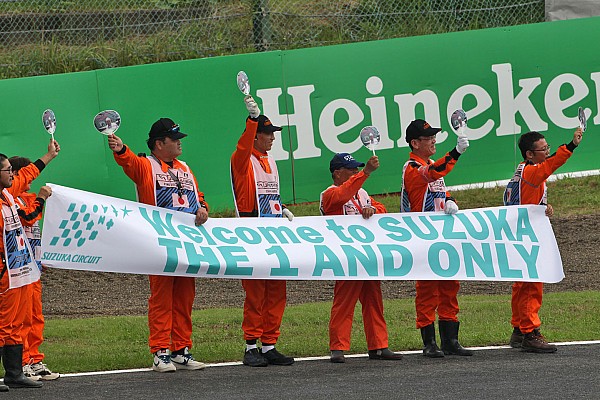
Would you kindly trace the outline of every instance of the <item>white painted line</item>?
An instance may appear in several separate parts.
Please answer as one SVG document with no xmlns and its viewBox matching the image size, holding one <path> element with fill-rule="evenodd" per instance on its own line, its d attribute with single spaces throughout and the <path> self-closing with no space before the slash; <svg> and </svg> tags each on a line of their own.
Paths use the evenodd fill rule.
<svg viewBox="0 0 600 400">
<path fill-rule="evenodd" d="M 153 371 L 151 368 L 142 368 L 138 369 L 118 370 L 107 371 L 85 372 L 81 373 L 61 374 L 61 378 L 77 377 L 103 375 L 145 372 Z M 594 340 L 590 341 L 578 341 L 551 343 L 557 346 L 586 345 L 595 345 L 600 344 L 600 340 Z M 467 348 L 475 351 L 484 350 L 510 349 L 511 347 L 507 345 L 503 345 L 499 346 L 469 347 Z M 206 368 L 223 367 L 242 365 L 242 362 L 222 362 L 224 363 L 206 364 Z M 295 358 L 296 361 L 308 361 L 329 360 L 329 356 L 317 356 L 315 357 L 311 357 Z M 404 355 L 422 354 L 422 350 L 414 350 L 412 351 L 398 351 L 397 353 Z M 357 358 L 368 357 L 367 353 L 362 354 L 350 354 L 344 356 L 347 358 Z"/>
</svg>

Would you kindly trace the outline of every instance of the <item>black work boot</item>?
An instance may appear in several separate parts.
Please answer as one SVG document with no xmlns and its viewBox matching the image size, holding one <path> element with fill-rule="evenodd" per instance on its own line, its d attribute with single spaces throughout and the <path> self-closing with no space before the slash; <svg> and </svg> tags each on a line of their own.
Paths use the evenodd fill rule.
<svg viewBox="0 0 600 400">
<path fill-rule="evenodd" d="M 4 347 L 2 359 L 5 371 L 4 382 L 9 388 L 38 388 L 43 386 L 42 382 L 31 380 L 23 374 L 22 363 L 22 358 L 23 348 L 22 343 L 18 345 L 5 345 Z"/>
<path fill-rule="evenodd" d="M 458 335 L 460 322 L 456 321 L 439 320 L 439 328 L 442 347 L 442 352 L 446 355 L 472 356 L 473 352 L 462 347 L 458 340 Z"/>
<path fill-rule="evenodd" d="M 427 357 L 434 358 L 444 357 L 444 354 L 438 347 L 435 340 L 435 327 L 433 323 L 420 329 L 424 345 L 423 351 L 423 355 Z"/>
<path fill-rule="evenodd" d="M 5 392 L 9 391 L 9 387 L 3 384 L 0 384 L 0 392 Z M 0 360 L 2 357 L 3 351 L 3 347 L 0 347 Z"/>
</svg>

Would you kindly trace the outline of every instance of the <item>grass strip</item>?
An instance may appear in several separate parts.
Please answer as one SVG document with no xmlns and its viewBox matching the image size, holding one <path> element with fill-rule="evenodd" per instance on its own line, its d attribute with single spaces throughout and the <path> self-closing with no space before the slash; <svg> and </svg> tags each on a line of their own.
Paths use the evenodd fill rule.
<svg viewBox="0 0 600 400">
<path fill-rule="evenodd" d="M 46 355 L 46 362 L 51 369 L 62 373 L 151 367 L 151 358 L 147 344 L 148 329 L 146 316 L 120 316 L 79 319 L 52 319 L 47 321 L 45 333 L 46 340 L 40 348 Z M 596 317 L 600 309 L 600 297 L 598 291 L 550 293 L 545 295 L 541 315 L 543 323 L 542 331 L 549 341 L 557 342 L 600 339 L 600 320 Z M 197 310 L 193 314 L 193 353 L 195 358 L 204 362 L 240 361 L 243 355 L 244 343 L 241 327 L 242 308 Z M 510 295 L 465 295 L 460 297 L 461 343 L 466 346 L 506 345 L 512 331 L 510 324 Z M 296 357 L 328 355 L 328 326 L 331 302 L 318 302 L 287 307 L 282 325 L 282 332 L 278 347 L 282 352 Z M 388 326 L 390 348 L 397 351 L 421 349 L 422 345 L 419 332 L 415 328 L 414 299 L 385 300 L 385 313 Z M 360 309 L 358 304 L 353 325 L 351 353 L 363 353 L 367 351 Z"/>
</svg>

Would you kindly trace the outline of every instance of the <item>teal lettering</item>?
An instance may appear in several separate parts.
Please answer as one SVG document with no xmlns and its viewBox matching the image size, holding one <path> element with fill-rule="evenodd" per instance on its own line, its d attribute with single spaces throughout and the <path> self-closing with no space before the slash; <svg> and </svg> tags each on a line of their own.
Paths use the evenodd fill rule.
<svg viewBox="0 0 600 400">
<path fill-rule="evenodd" d="M 243 255 L 236 255 L 233 253 L 245 253 L 245 248 L 238 246 L 219 246 L 218 249 L 223 257 L 225 261 L 226 267 L 224 275 L 238 275 L 251 276 L 253 272 L 253 267 L 242 267 L 238 266 L 238 262 L 247 262 L 248 260 L 247 256 Z"/>
<path fill-rule="evenodd" d="M 314 270 L 312 276 L 322 276 L 323 271 L 327 269 L 331 270 L 335 276 L 344 276 L 344 271 L 340 261 L 334 253 L 327 247 L 323 245 L 318 245 L 314 247 L 315 249 L 315 257 L 316 261 Z"/>
<path fill-rule="evenodd" d="M 466 239 L 466 234 L 463 232 L 454 232 L 454 220 L 455 222 L 454 216 L 445 214 L 439 215 L 433 215 L 429 218 L 433 221 L 444 221 L 442 233 L 443 238 L 447 240 L 458 239 Z"/>
<path fill-rule="evenodd" d="M 432 272 L 441 277 L 450 277 L 454 276 L 458 273 L 460 266 L 460 258 L 456 249 L 450 244 L 442 242 L 435 242 L 430 248 L 428 254 L 428 261 Z M 442 267 L 440 253 L 445 252 L 448 258 L 448 264 L 446 268 Z"/>
<path fill-rule="evenodd" d="M 538 242 L 538 240 L 529 219 L 529 214 L 527 208 L 518 208 L 517 233 L 517 240 L 522 241 L 524 236 L 528 236 L 533 243 Z"/>
<path fill-rule="evenodd" d="M 484 213 L 488 218 L 491 223 L 494 234 L 496 240 L 502 240 L 502 232 L 504 232 L 508 240 L 515 241 L 515 238 L 508 222 L 506 219 L 507 209 L 498 209 L 498 216 L 495 215 L 492 210 L 485 210 Z"/>
<path fill-rule="evenodd" d="M 524 246 L 519 244 L 515 244 L 514 246 L 524 260 L 526 264 L 529 277 L 533 279 L 538 279 L 539 277 L 537 270 L 537 260 L 539 253 L 540 246 L 532 246 L 530 254 Z"/>
<path fill-rule="evenodd" d="M 474 265 L 475 263 L 487 278 L 494 277 L 494 265 L 490 245 L 489 243 L 481 243 L 481 252 L 478 251 L 472 243 L 462 243 L 462 249 L 464 257 L 466 276 L 469 277 L 475 277 Z"/>
<path fill-rule="evenodd" d="M 193 243 L 185 242 L 184 246 L 189 265 L 186 273 L 191 274 L 197 274 L 200 269 L 202 263 L 208 264 L 207 273 L 209 275 L 214 275 L 218 274 L 220 266 L 219 261 L 214 252 L 210 247 L 200 247 L 200 253 L 197 252 Z"/>
<path fill-rule="evenodd" d="M 331 231 L 335 233 L 340 240 L 345 243 L 352 243 L 352 239 L 343 234 L 344 227 L 343 229 L 343 227 L 336 224 L 334 220 L 328 219 L 327 221 L 326 228 Z"/>
<path fill-rule="evenodd" d="M 480 227 L 479 231 L 476 229 L 466 214 L 460 213 L 456 215 L 467 231 L 470 237 L 476 240 L 484 240 L 488 238 L 489 234 L 489 228 L 485 220 L 480 212 L 474 211 L 470 213 L 472 214 L 479 223 Z"/>
<path fill-rule="evenodd" d="M 362 246 L 364 253 L 350 245 L 342 245 L 341 247 L 347 258 L 348 262 L 348 276 L 358 276 L 357 268 L 359 261 L 365 271 L 370 276 L 378 276 L 378 267 L 377 258 L 375 253 L 371 246 Z"/>
<path fill-rule="evenodd" d="M 404 242 L 409 240 L 413 237 L 410 231 L 402 227 L 397 226 L 402 223 L 396 219 L 392 217 L 383 217 L 378 220 L 379 226 L 383 229 L 389 232 L 394 232 L 386 235 L 386 236 L 395 241 Z"/>
<path fill-rule="evenodd" d="M 249 244 L 257 244 L 261 243 L 262 239 L 260 235 L 256 232 L 250 228 L 241 226 L 243 227 L 238 227 L 235 229 L 235 233 L 238 237 L 240 239 L 246 243 Z"/>
<path fill-rule="evenodd" d="M 233 235 L 233 232 L 223 227 L 216 227 L 213 229 L 213 233 L 216 239 L 224 243 L 229 244 L 235 244 L 238 242 L 238 238 Z M 228 234 L 232 236 L 230 237 L 226 237 L 225 234 Z"/>
<path fill-rule="evenodd" d="M 359 225 L 351 225 L 347 228 L 349 233 L 356 241 L 363 243 L 372 243 L 374 240 L 374 234 L 367 228 L 363 226 Z"/>
<path fill-rule="evenodd" d="M 289 242 L 296 243 L 301 243 L 290 228 L 283 226 L 279 227 L 258 227 L 258 229 L 264 236 L 267 241 L 272 244 L 288 244 Z"/>
<path fill-rule="evenodd" d="M 413 263 L 413 257 L 409 250 L 403 246 L 391 244 L 382 244 L 377 246 L 383 258 L 383 264 L 384 276 L 405 276 L 411 271 Z M 393 254 L 398 253 L 400 260 L 400 265 L 397 267 L 397 261 L 398 257 Z"/>
<path fill-rule="evenodd" d="M 139 211 L 142 216 L 154 229 L 159 236 L 166 236 L 165 231 L 169 233 L 173 238 L 180 238 L 172 224 L 172 214 L 169 213 L 165 214 L 165 221 L 162 220 L 160 212 L 157 210 L 152 210 L 152 217 L 150 218 L 147 213 L 147 209 L 143 207 L 139 207 Z"/>
<path fill-rule="evenodd" d="M 195 227 L 193 227 L 186 225 L 179 225 L 178 224 L 177 229 L 188 238 L 196 243 L 202 243 L 203 239 L 202 235 L 199 232 Z"/>
<path fill-rule="evenodd" d="M 505 246 L 503 243 L 497 243 L 495 246 L 496 250 L 500 275 L 503 278 L 523 278 L 522 271 L 510 269 L 510 267 Z"/>
<path fill-rule="evenodd" d="M 293 276 L 299 276 L 298 268 L 291 268 L 288 256 L 282 248 L 278 246 L 273 246 L 265 250 L 268 255 L 273 254 L 277 256 L 279 263 L 279 267 L 275 268 L 271 268 L 270 276 L 284 276 L 288 277 Z"/>
<path fill-rule="evenodd" d="M 167 251 L 167 258 L 165 266 L 162 272 L 173 272 L 177 269 L 178 261 L 177 249 L 182 248 L 181 242 L 176 240 L 164 238 L 158 238 L 158 242 L 159 246 L 164 246 Z"/>
<path fill-rule="evenodd" d="M 429 219 L 425 216 L 420 216 L 419 219 L 428 230 L 428 234 L 420 229 L 415 222 L 412 217 L 406 216 L 402 218 L 406 224 L 413 233 L 418 237 L 422 239 L 429 240 L 433 240 L 438 239 L 438 233 L 434 226 L 431 223 Z"/>
<path fill-rule="evenodd" d="M 300 227 L 298 227 L 296 232 L 300 237 L 303 240 L 310 243 L 320 243 L 324 242 L 324 239 L 322 235 L 316 230 L 310 227 L 304 226 Z"/>
<path fill-rule="evenodd" d="M 208 245 L 215 245 L 217 244 L 213 239 L 206 229 L 204 225 L 200 225 L 197 229 L 203 236 L 206 240 Z"/>
</svg>

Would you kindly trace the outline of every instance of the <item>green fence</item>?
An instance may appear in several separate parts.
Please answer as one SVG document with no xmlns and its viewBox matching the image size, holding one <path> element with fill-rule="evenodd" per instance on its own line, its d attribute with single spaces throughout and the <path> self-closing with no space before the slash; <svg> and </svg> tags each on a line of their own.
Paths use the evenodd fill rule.
<svg viewBox="0 0 600 400">
<path fill-rule="evenodd" d="M 533 23 L 544 21 L 544 0 L 267 0 L 12 0 L 3 0 L 0 6 L 0 78 L 8 78 L 90 70 L 113 67 L 273 50 L 283 50 L 449 32 Z"/>
</svg>

